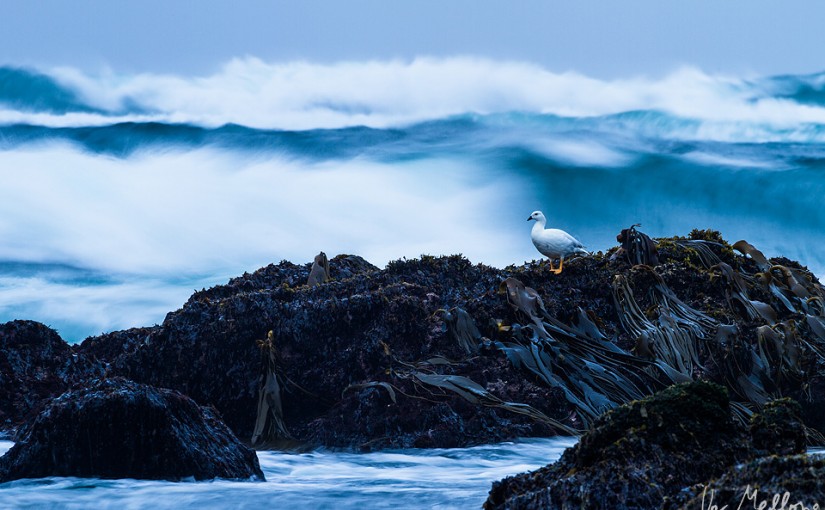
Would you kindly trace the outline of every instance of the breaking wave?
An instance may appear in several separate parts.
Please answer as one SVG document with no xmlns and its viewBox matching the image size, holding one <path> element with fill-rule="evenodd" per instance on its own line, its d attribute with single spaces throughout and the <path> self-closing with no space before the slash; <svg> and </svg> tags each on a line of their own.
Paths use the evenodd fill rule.
<svg viewBox="0 0 825 510">
<path fill-rule="evenodd" d="M 573 73 L 555 73 L 531 64 L 468 58 L 322 64 L 299 62 L 272 64 L 251 58 L 234 60 L 212 76 L 85 74 L 73 69 L 38 70 L 0 67 L 0 321 L 26 317 L 53 325 L 73 340 L 103 331 L 158 322 L 196 288 L 224 282 L 229 277 L 283 259 L 308 262 L 318 251 L 358 253 L 379 266 L 399 257 L 462 252 L 473 261 L 503 266 L 536 257 L 524 219 L 531 210 L 544 209 L 553 224 L 570 231 L 594 251 L 611 247 L 619 230 L 637 222 L 652 236 L 684 235 L 694 228 L 715 228 L 732 241 L 745 238 L 771 256 L 786 255 L 825 275 L 825 210 L 820 206 L 825 187 L 825 75 L 744 78 L 710 75 L 688 67 L 658 79 L 597 80 Z"/>
<path fill-rule="evenodd" d="M 46 71 L 8 67 L 0 68 L 0 123 L 73 128 L 135 122 L 214 128 L 231 123 L 257 129 L 304 130 L 365 126 L 375 128 L 397 127 L 467 114 L 487 115 L 514 112 L 584 121 L 588 129 L 627 130 L 658 138 L 750 142 L 822 142 L 825 119 L 825 75 L 744 78 L 709 74 L 693 68 L 683 68 L 663 77 L 598 80 L 575 73 L 556 73 L 532 64 L 465 57 L 319 64 L 306 62 L 268 63 L 254 58 L 234 59 L 213 75 L 198 77 L 147 74 L 123 75 L 108 71 L 93 76 L 65 67 Z"/>
</svg>

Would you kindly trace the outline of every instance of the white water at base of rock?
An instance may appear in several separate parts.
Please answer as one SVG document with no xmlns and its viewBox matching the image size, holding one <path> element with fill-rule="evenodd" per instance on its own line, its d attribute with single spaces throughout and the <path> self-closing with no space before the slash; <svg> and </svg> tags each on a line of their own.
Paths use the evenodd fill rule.
<svg viewBox="0 0 825 510">
<path fill-rule="evenodd" d="M 262 483 L 218 480 L 207 482 L 179 483 L 127 479 L 111 480 L 54 477 L 35 480 L 19 480 L 0 485 L 0 509 L 163 509 L 195 508 L 199 510 L 237 508 L 337 509 L 397 509 L 412 508 L 455 509 L 480 508 L 486 498 L 492 482 L 513 474 L 536 469 L 558 459 L 566 448 L 576 443 L 576 438 L 561 437 L 545 439 L 533 439 L 468 448 L 396 450 L 362 454 L 322 451 L 300 454 L 257 452 L 267 481 Z M 0 440 L 0 454 L 4 454 L 14 443 Z"/>
</svg>

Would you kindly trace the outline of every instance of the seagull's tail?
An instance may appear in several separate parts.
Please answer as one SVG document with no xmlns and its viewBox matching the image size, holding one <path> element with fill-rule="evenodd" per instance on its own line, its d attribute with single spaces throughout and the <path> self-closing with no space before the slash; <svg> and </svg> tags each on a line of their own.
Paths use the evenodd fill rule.
<svg viewBox="0 0 825 510">
<path fill-rule="evenodd" d="M 591 255 L 591 253 L 582 246 L 575 248 L 575 252 L 576 254 L 587 255 Z"/>
</svg>

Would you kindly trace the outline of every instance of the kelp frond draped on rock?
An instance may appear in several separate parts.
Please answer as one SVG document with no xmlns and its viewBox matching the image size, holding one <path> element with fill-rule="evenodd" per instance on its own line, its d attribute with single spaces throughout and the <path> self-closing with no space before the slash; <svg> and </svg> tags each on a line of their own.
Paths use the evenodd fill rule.
<svg viewBox="0 0 825 510">
<path fill-rule="evenodd" d="M 640 265 L 639 271 L 646 271 L 652 275 L 654 282 L 649 290 L 651 300 L 654 304 L 656 315 L 655 320 L 650 320 L 639 306 L 625 277 L 617 274 L 613 281 L 613 289 L 617 312 L 622 325 L 626 332 L 636 339 L 637 350 L 652 358 L 663 371 L 675 382 L 689 380 L 700 375 L 704 369 L 700 360 L 700 352 L 707 351 L 705 343 L 718 323 L 706 315 L 693 309 L 680 300 L 653 269 Z"/>
<path fill-rule="evenodd" d="M 437 372 L 434 368 L 449 369 L 460 367 L 463 362 L 449 360 L 443 357 L 434 357 L 422 362 L 411 363 L 395 358 L 387 344 L 382 343 L 381 347 L 387 357 L 392 358 L 397 367 L 386 372 L 394 384 L 384 381 L 374 381 L 349 385 L 344 391 L 379 387 L 384 388 L 394 404 L 398 403 L 396 396 L 398 392 L 405 397 L 435 402 L 444 401 L 445 397 L 457 396 L 469 404 L 497 409 L 525 416 L 548 426 L 562 434 L 575 435 L 578 431 L 524 403 L 504 401 L 470 378 L 459 375 Z M 478 329 L 465 310 L 458 308 L 447 312 L 439 309 L 444 315 L 450 336 L 456 340 L 468 331 L 478 333 Z M 411 382 L 414 392 L 407 393 L 398 387 L 406 382 Z M 465 338 L 460 344 L 465 350 L 469 344 Z M 474 342 L 472 351 L 478 351 L 478 345 Z M 464 317 L 460 321 L 452 317 Z"/>
<path fill-rule="evenodd" d="M 516 365 L 551 387 L 561 389 L 569 403 L 575 407 L 585 426 L 604 411 L 649 394 L 667 384 L 709 378 L 723 383 L 732 390 L 734 415 L 743 423 L 766 401 L 788 395 L 814 398 L 805 384 L 825 366 L 825 320 L 822 288 L 811 274 L 800 268 L 773 264 L 753 246 L 741 240 L 730 247 L 715 232 L 693 231 L 693 239 L 664 240 L 666 246 L 697 262 L 691 266 L 725 285 L 728 310 L 724 315 L 739 320 L 728 325 L 681 300 L 658 271 L 673 272 L 669 267 L 655 268 L 647 264 L 659 261 L 653 242 L 633 227 L 620 233 L 626 257 L 636 264 L 612 277 L 613 302 L 622 329 L 634 343 L 633 354 L 622 350 L 605 338 L 580 307 L 572 316 L 582 318 L 577 329 L 563 324 L 550 314 L 540 293 L 513 277 L 505 279 L 500 286 L 510 305 L 528 321 L 507 326 L 513 341 L 495 341 L 495 345 Z M 751 273 L 746 259 L 735 268 L 721 259 L 734 263 L 732 248 L 750 256 L 759 272 Z M 636 298 L 631 281 L 644 292 L 643 299 Z M 750 298 L 751 293 L 767 298 L 765 302 Z"/>
<path fill-rule="evenodd" d="M 530 319 L 531 324 L 524 326 L 516 324 L 511 327 L 512 342 L 495 342 L 494 346 L 506 354 L 515 367 L 525 369 L 549 386 L 560 389 L 568 401 L 577 411 L 584 428 L 594 419 L 604 412 L 622 403 L 643 397 L 660 386 L 652 376 L 644 370 L 652 363 L 627 352 L 608 341 L 583 310 L 577 309 L 577 326 L 569 326 L 559 321 L 548 313 L 538 292 L 512 277 L 502 281 L 501 289 L 512 307 Z"/>
<path fill-rule="evenodd" d="M 282 391 L 283 384 L 281 380 L 282 369 L 279 360 L 273 331 L 269 330 L 266 340 L 259 341 L 259 346 L 263 357 L 256 419 L 251 441 L 252 447 L 261 448 L 291 438 L 284 421 L 281 390 Z"/>
</svg>

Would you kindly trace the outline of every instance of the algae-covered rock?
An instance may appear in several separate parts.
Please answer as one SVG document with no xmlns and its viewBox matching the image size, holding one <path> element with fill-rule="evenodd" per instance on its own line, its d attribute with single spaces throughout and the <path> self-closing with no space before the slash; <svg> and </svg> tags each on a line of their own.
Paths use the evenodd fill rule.
<svg viewBox="0 0 825 510">
<path fill-rule="evenodd" d="M 485 505 L 485 509 L 648 509 L 659 508 L 665 496 L 714 474 L 719 474 L 732 464 L 748 458 L 750 454 L 746 432 L 732 420 L 726 390 L 720 386 L 705 382 L 695 382 L 671 387 L 648 398 L 619 407 L 603 415 L 574 447 L 567 450 L 559 461 L 539 470 L 495 482 Z"/>
<path fill-rule="evenodd" d="M 674 510 L 690 508 L 727 508 L 802 509 L 825 508 L 825 457 L 817 455 L 795 455 L 791 456 L 769 456 L 753 460 L 741 465 L 729 468 L 721 477 L 706 485 L 695 486 L 681 492 L 665 503 L 663 510 Z"/>
<path fill-rule="evenodd" d="M 532 436 L 582 433 L 604 412 L 678 382 L 707 378 L 726 387 L 734 404 L 734 419 L 743 423 L 770 400 L 786 395 L 799 400 L 806 425 L 825 429 L 822 400 L 825 368 L 825 293 L 814 276 L 799 265 L 780 258 L 768 259 L 748 243 L 727 244 L 716 231 L 695 231 L 685 238 L 651 239 L 636 230 L 628 249 L 643 249 L 644 257 L 613 256 L 619 249 L 570 260 L 561 274 L 554 274 L 544 261 L 499 269 L 473 263 L 458 255 L 393 261 L 381 270 L 354 255 L 339 255 L 322 264 L 329 279 L 310 279 L 311 265 L 286 262 L 270 265 L 194 295 L 159 326 L 115 332 L 88 339 L 72 349 L 79 358 L 91 360 L 110 374 L 182 392 L 204 405 L 214 405 L 239 437 L 270 445 L 285 439 L 306 445 L 367 449 L 420 446 L 465 446 Z M 32 400 L 51 398 L 35 392 Z"/>
<path fill-rule="evenodd" d="M 38 409 L 43 402 L 62 393 L 76 383 L 102 374 L 103 366 L 73 352 L 71 348 L 54 330 L 36 322 L 17 320 L 0 325 L 0 430 L 13 428 Z"/>
<path fill-rule="evenodd" d="M 752 443 L 754 457 L 764 457 L 748 461 L 744 466 L 740 465 L 730 467 L 720 478 L 710 482 L 711 477 L 696 485 L 688 487 L 666 498 L 664 508 L 671 510 L 686 508 L 700 508 L 703 496 L 708 509 L 712 501 L 719 509 L 726 505 L 730 508 L 758 508 L 762 501 L 769 501 L 769 506 L 777 494 L 780 501 L 787 491 L 789 500 L 787 508 L 791 508 L 791 504 L 800 502 L 804 505 L 796 508 L 812 508 L 814 503 L 819 503 L 821 508 L 825 500 L 824 457 L 800 455 L 806 451 L 806 432 L 800 416 L 801 408 L 797 402 L 788 398 L 782 398 L 767 403 L 762 410 L 751 418 L 749 433 Z"/>
<path fill-rule="evenodd" d="M 226 285 L 195 293 L 181 310 L 169 314 L 161 327 L 125 331 L 87 340 L 78 350 L 107 362 L 112 373 L 157 386 L 173 388 L 219 409 L 238 436 L 251 440 L 267 377 L 280 383 L 283 427 L 295 441 L 315 445 L 363 448 L 466 445 L 587 429 L 600 413 L 676 382 L 706 378 L 724 385 L 738 405 L 735 418 L 740 421 L 771 399 L 788 394 L 801 401 L 806 419 L 819 416 L 809 408 L 816 392 L 807 391 L 824 362 L 825 339 L 808 332 L 825 323 L 814 297 L 823 294 L 812 276 L 799 268 L 782 266 L 770 281 L 756 275 L 764 261 L 755 249 L 736 243 L 748 253 L 740 256 L 714 231 L 696 231 L 688 238 L 651 240 L 635 232 L 651 255 L 643 260 L 651 265 L 632 265 L 627 258 L 598 254 L 569 261 L 562 275 L 553 274 L 545 262 L 498 269 L 472 263 L 459 256 L 397 260 L 381 270 L 352 255 L 329 259 L 329 281 L 307 287 L 311 266 L 282 262 L 232 280 Z M 424 382 L 420 375 L 464 378 L 487 393 L 482 400 Z M 276 380 L 263 369 L 259 344 L 269 333 L 281 363 Z M 503 281 L 515 289 L 529 289 L 540 308 L 527 308 L 500 290 Z M 768 324 L 754 311 L 768 311 L 779 321 Z"/>
<path fill-rule="evenodd" d="M 55 399 L 35 418 L 28 422 L 20 432 L 17 443 L 0 460 L 0 482 L 24 478 L 59 476 L 180 480 L 190 478 L 201 480 L 216 478 L 243 479 L 264 479 L 255 452 L 242 445 L 212 409 L 200 407 L 189 398 L 175 391 L 159 389 L 120 379 L 95 381 L 87 388 L 66 393 Z"/>
<path fill-rule="evenodd" d="M 754 447 L 758 454 L 765 455 L 771 454 L 780 455 L 791 455 L 804 452 L 807 443 L 806 432 L 801 416 L 801 407 L 799 403 L 789 398 L 783 398 L 768 402 L 760 411 L 752 417 L 750 425 L 750 433 Z"/>
<path fill-rule="evenodd" d="M 481 340 L 474 333 L 464 346 L 449 331 L 439 310 L 462 304 L 468 307 L 462 323 L 488 324 L 497 316 L 506 316 L 508 309 L 496 293 L 502 271 L 471 263 L 462 257 L 434 257 L 394 262 L 381 272 L 355 256 L 338 256 L 328 261 L 332 280 L 312 287 L 304 285 L 308 277 L 307 268 L 286 263 L 268 267 L 247 277 L 251 283 L 233 279 L 229 286 L 196 293 L 180 310 L 169 314 L 161 327 L 151 330 L 134 330 L 85 341 L 79 351 L 108 360 L 111 373 L 148 384 L 176 389 L 204 404 L 214 404 L 238 436 L 251 441 L 259 415 L 260 392 L 270 375 L 262 367 L 261 343 L 265 338 L 277 353 L 283 427 L 297 443 L 365 449 L 422 446 L 461 446 L 558 433 L 551 425 L 505 409 L 472 404 L 457 394 L 424 384 L 414 376 L 418 372 L 462 375 L 489 389 L 503 402 L 539 406 L 542 413 L 562 420 L 571 412 L 555 388 L 543 387 L 528 380 L 499 353 L 486 357 L 468 356 Z M 113 357 L 110 343 L 129 347 Z M 378 382 L 393 386 L 396 400 Z"/>
</svg>

